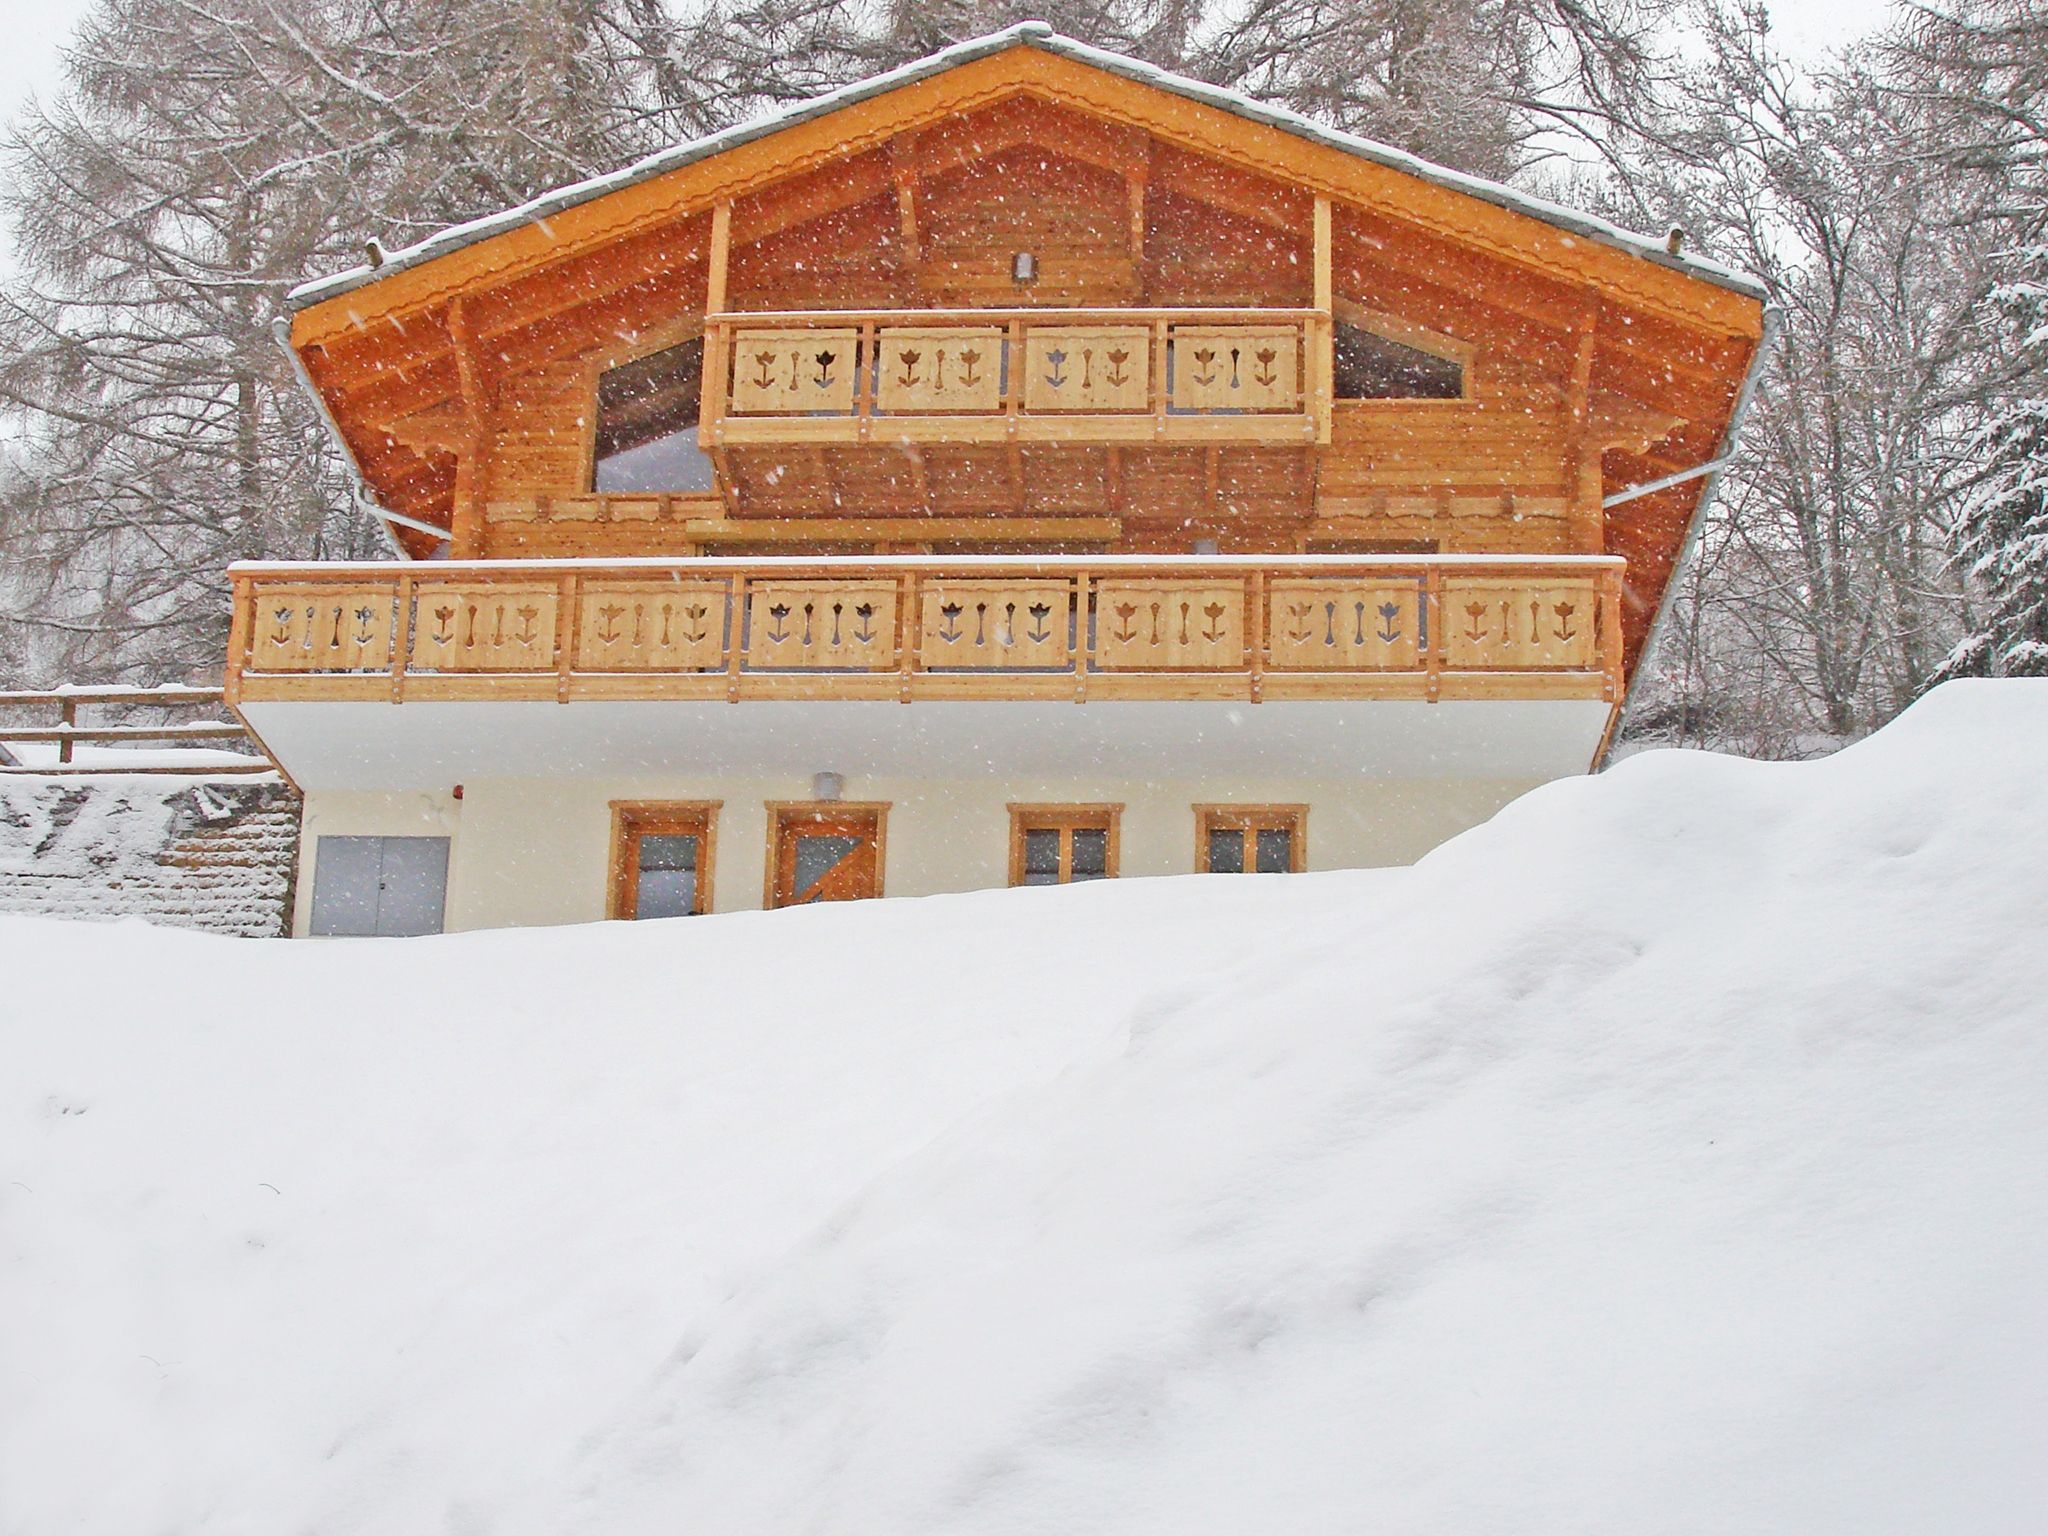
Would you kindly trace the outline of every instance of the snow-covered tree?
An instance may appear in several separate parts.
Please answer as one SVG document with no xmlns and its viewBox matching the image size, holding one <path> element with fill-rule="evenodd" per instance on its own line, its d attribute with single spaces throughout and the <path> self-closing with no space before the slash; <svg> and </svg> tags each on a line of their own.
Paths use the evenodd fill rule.
<svg viewBox="0 0 2048 1536">
<path fill-rule="evenodd" d="M 6 605 L 32 634 L 41 674 L 146 680 L 206 675 L 217 667 L 227 620 L 221 568 L 235 557 L 361 556 L 375 549 L 347 505 L 327 443 L 269 329 L 293 283 L 358 260 L 367 234 L 400 245 L 434 228 L 608 167 L 677 135 L 662 76 L 666 18 L 641 0 L 301 0 L 99 0 L 68 52 L 66 88 L 22 117 L 0 153 L 18 273 L 0 292 L 0 411 L 8 414 L 17 470 L 0 487 L 0 543 L 7 551 Z"/>
<path fill-rule="evenodd" d="M 1953 675 L 2048 676 L 2048 246 L 2033 244 L 2016 254 L 2015 265 L 2027 274 L 2002 284 L 1992 296 L 2016 351 L 2034 369 L 2027 385 L 2002 398 L 1976 440 L 1983 463 L 1964 505 L 1959 551 L 1981 598 L 1978 624 L 1951 656 L 1946 670 Z"/>
</svg>

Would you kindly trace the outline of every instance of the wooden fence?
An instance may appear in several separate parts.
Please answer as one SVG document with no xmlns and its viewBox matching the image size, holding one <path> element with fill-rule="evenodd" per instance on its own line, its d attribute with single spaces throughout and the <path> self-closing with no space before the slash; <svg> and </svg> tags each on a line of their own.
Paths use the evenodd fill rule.
<svg viewBox="0 0 2048 1536">
<path fill-rule="evenodd" d="M 138 720 L 129 717 L 137 713 L 185 715 L 221 713 L 224 707 L 223 689 L 175 685 L 160 687 L 98 687 L 0 692 L 0 720 L 11 720 L 19 714 L 44 715 L 42 724 L 0 724 L 0 773 L 120 773 L 251 774 L 275 772 L 275 766 L 237 721 L 221 719 Z M 246 763 L 226 762 L 217 757 L 190 763 L 154 758 L 139 766 L 105 761 L 88 764 L 77 761 L 78 744 L 126 747 L 177 747 L 216 746 L 253 752 Z M 55 745 L 55 763 L 24 762 L 12 748 L 32 744 Z M 86 712 L 121 715 L 121 719 L 82 720 Z"/>
</svg>

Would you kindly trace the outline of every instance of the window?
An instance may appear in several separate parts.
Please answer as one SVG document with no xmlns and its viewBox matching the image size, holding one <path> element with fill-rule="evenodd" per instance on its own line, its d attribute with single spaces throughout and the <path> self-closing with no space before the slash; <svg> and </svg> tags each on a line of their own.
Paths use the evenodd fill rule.
<svg viewBox="0 0 2048 1536">
<path fill-rule="evenodd" d="M 1117 834 L 1121 805 L 1086 804 L 1078 805 L 1011 805 L 1009 882 L 1012 886 L 1047 885 L 1111 878 L 1117 874 L 1118 848 Z"/>
<path fill-rule="evenodd" d="M 713 488 L 712 465 L 697 443 L 704 343 L 698 338 L 611 369 L 598 380 L 593 489 L 601 493 L 647 493 L 705 491 Z"/>
<path fill-rule="evenodd" d="M 1464 394 L 1463 365 L 1458 361 L 1383 337 L 1365 328 L 1339 322 L 1334 328 L 1333 387 L 1337 399 L 1457 399 Z"/>
<path fill-rule="evenodd" d="M 319 836 L 316 841 L 310 933 L 314 936 L 410 936 L 438 933 L 443 929 L 449 838 L 427 836 Z"/>
<path fill-rule="evenodd" d="M 769 848 L 765 905 L 777 908 L 821 902 L 879 898 L 883 892 L 884 838 L 888 806 L 882 803 L 814 802 L 768 802 Z"/>
<path fill-rule="evenodd" d="M 1197 870 L 1214 873 L 1298 873 L 1306 869 L 1305 834 L 1307 807 L 1283 805 L 1199 805 L 1195 808 L 1197 828 Z"/>
<path fill-rule="evenodd" d="M 622 919 L 649 919 L 701 914 L 711 910 L 714 825 L 718 802 L 669 803 L 614 802 L 612 917 Z"/>
</svg>

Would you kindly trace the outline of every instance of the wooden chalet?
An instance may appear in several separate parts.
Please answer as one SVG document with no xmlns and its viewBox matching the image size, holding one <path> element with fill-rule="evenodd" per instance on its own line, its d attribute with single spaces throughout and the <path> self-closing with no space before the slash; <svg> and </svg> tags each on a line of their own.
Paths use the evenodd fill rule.
<svg viewBox="0 0 2048 1536">
<path fill-rule="evenodd" d="M 1752 280 L 1605 224 L 1026 25 L 428 240 L 297 291 L 281 333 L 403 558 L 398 563 L 236 566 L 228 697 L 308 796 L 299 931 L 370 932 L 646 915 L 1142 873 L 1335 867 L 1408 860 L 1537 782 L 1589 769 L 1603 750 L 1703 499 L 1727 454 L 1765 338 L 1764 293 Z"/>
</svg>

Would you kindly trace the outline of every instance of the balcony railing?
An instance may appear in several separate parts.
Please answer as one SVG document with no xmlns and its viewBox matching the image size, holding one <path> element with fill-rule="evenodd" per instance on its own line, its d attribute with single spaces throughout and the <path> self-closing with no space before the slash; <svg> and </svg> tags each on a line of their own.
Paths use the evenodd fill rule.
<svg viewBox="0 0 2048 1536">
<path fill-rule="evenodd" d="M 705 446 L 793 442 L 984 443 L 1005 441 L 1091 443 L 1299 443 L 1315 441 L 1328 413 L 1327 330 L 1318 311 L 1305 309 L 979 309 L 725 313 L 707 317 Z"/>
<path fill-rule="evenodd" d="M 229 701 L 305 699 L 945 699 L 1619 698 L 1621 685 L 1620 559 L 1611 557 L 887 557 L 236 566 L 227 683 Z"/>
</svg>

